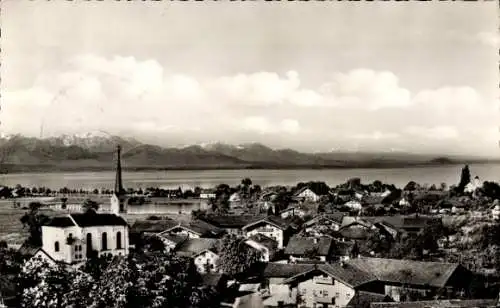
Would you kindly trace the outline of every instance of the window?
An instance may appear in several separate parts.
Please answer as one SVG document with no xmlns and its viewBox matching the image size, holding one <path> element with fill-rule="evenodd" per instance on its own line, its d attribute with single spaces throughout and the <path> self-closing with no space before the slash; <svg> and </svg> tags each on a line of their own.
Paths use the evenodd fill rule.
<svg viewBox="0 0 500 308">
<path fill-rule="evenodd" d="M 335 297 L 338 298 L 340 297 L 340 293 L 338 292 L 336 292 Z"/>
<path fill-rule="evenodd" d="M 54 250 L 55 252 L 59 252 L 60 250 L 59 243 L 57 240 L 54 244 Z"/>
<path fill-rule="evenodd" d="M 107 246 L 107 234 L 108 233 L 104 232 L 102 234 L 102 244 L 101 242 L 102 246 L 101 244 L 102 248 L 100 249 L 104 250 L 107 250 L 108 249 Z"/>
<path fill-rule="evenodd" d="M 323 295 L 324 297 L 328 297 L 328 291 L 327 290 L 323 290 Z"/>
<path fill-rule="evenodd" d="M 350 297 L 350 293 L 346 293 L 346 298 L 349 299 Z"/>
<path fill-rule="evenodd" d="M 86 238 L 86 242 L 87 256 L 91 256 L 90 255 L 92 251 L 92 237 L 91 233 L 87 233 Z"/>
<path fill-rule="evenodd" d="M 122 247 L 122 237 L 121 232 L 117 232 L 116 237 L 116 247 L 117 249 L 121 249 Z"/>
</svg>

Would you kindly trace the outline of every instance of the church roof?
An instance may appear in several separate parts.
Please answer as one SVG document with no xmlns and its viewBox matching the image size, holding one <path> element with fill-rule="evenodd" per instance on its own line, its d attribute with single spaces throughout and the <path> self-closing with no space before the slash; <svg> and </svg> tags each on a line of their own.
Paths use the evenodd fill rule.
<svg viewBox="0 0 500 308">
<path fill-rule="evenodd" d="M 75 213 L 70 215 L 77 224 L 80 227 L 103 226 L 128 226 L 127 222 L 121 217 L 117 215 L 113 214 L 105 213 Z"/>
</svg>

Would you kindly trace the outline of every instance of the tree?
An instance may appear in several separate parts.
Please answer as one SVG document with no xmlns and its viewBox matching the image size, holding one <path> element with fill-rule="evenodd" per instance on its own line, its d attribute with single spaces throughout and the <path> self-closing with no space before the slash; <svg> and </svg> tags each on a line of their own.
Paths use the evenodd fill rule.
<svg viewBox="0 0 500 308">
<path fill-rule="evenodd" d="M 241 184 L 246 187 L 248 187 L 252 185 L 252 180 L 249 178 L 244 178 L 243 180 L 242 178 Z"/>
<path fill-rule="evenodd" d="M 405 191 L 414 191 L 418 188 L 418 184 L 414 181 L 409 181 L 411 182 L 408 182 L 406 186 L 404 188 Z"/>
<path fill-rule="evenodd" d="M 471 177 L 469 167 L 470 166 L 466 165 L 462 168 L 461 175 L 461 176 L 459 184 L 457 188 L 460 193 L 463 193 L 464 189 L 465 189 L 466 185 L 470 183 Z"/>
<path fill-rule="evenodd" d="M 83 203 L 82 206 L 85 212 L 87 212 L 92 211 L 90 210 L 97 211 L 99 208 L 99 203 L 90 199 L 86 199 Z"/>
<path fill-rule="evenodd" d="M 233 277 L 237 275 L 249 271 L 260 259 L 260 252 L 246 244 L 244 238 L 241 238 L 234 235 L 227 235 L 223 237 L 218 249 L 219 251 L 220 257 L 218 261 L 218 266 L 221 271 L 231 277 Z"/>
<path fill-rule="evenodd" d="M 22 216 L 20 220 L 23 225 L 23 227 L 27 227 L 29 230 L 29 236 L 27 240 L 27 244 L 38 247 L 42 245 L 42 226 L 49 222 L 49 217 L 45 215 L 40 213 L 39 210 L 42 205 L 38 202 L 31 202 L 29 205 L 29 211 Z"/>
<path fill-rule="evenodd" d="M 446 191 L 447 187 L 447 184 L 444 182 L 443 181 L 440 185 L 440 190 L 442 191 Z"/>
</svg>

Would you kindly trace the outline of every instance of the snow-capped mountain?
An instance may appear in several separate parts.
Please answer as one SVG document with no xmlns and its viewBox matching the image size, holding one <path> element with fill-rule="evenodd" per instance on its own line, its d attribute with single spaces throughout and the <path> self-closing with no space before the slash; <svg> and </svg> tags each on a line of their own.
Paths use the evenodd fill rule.
<svg viewBox="0 0 500 308">
<path fill-rule="evenodd" d="M 124 149 L 129 149 L 142 144 L 138 141 L 131 138 L 124 138 L 116 136 L 100 131 L 96 131 L 94 132 L 89 132 L 73 134 L 71 135 L 65 134 L 58 136 L 45 138 L 51 145 L 58 146 L 77 146 L 89 150 L 97 152 L 106 152 L 113 151 L 119 143 Z"/>
</svg>

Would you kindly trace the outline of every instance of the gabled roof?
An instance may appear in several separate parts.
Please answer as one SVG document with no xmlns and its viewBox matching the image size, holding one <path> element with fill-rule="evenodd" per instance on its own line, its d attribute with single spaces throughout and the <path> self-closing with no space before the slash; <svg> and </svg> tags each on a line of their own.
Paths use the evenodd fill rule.
<svg viewBox="0 0 500 308">
<path fill-rule="evenodd" d="M 199 218 L 201 220 L 220 228 L 236 228 L 241 229 L 246 225 L 253 222 L 260 220 L 266 217 L 265 215 L 206 215 Z"/>
<path fill-rule="evenodd" d="M 314 268 L 314 264 L 293 264 L 271 263 L 263 263 L 261 268 L 262 272 L 262 276 L 265 278 L 289 278 L 308 270 Z"/>
<path fill-rule="evenodd" d="M 188 235 L 184 236 L 172 234 L 166 233 L 160 233 L 162 234 L 158 234 L 158 237 L 169 241 L 173 243 L 178 244 L 183 242 L 190 238 L 189 237 Z"/>
<path fill-rule="evenodd" d="M 325 195 L 319 191 L 312 186 L 307 185 L 303 187 L 296 191 L 293 195 L 296 196 L 300 195 L 303 192 L 307 190 L 309 190 L 315 194 L 315 195 L 320 196 Z"/>
<path fill-rule="evenodd" d="M 346 307 L 349 308 L 370 308 L 370 304 L 372 303 L 379 302 L 394 302 L 394 301 L 390 296 L 383 294 L 376 293 L 363 291 L 357 291 L 355 295 L 353 297 L 348 303 Z"/>
<path fill-rule="evenodd" d="M 489 308 L 498 307 L 498 301 L 494 299 L 474 299 L 470 300 L 450 299 L 445 299 L 443 300 L 417 301 L 405 302 L 382 303 L 378 302 L 370 305 L 371 308 L 430 308 L 428 307 L 437 308 Z"/>
<path fill-rule="evenodd" d="M 356 267 L 346 263 L 342 264 L 337 263 L 333 264 L 322 264 L 314 265 L 310 268 L 296 275 L 285 280 L 284 283 L 290 283 L 296 281 L 303 281 L 309 279 L 313 275 L 321 273 L 328 275 L 334 279 L 339 281 L 352 288 L 356 288 L 364 284 L 377 280 L 375 276 L 368 272 L 361 270 Z"/>
<path fill-rule="evenodd" d="M 160 220 L 139 220 L 134 223 L 131 228 L 131 232 L 136 233 L 148 232 L 149 233 L 160 233 L 173 227 L 174 226 L 178 225 L 178 222 L 172 219 L 164 219 Z"/>
<path fill-rule="evenodd" d="M 270 250 L 276 250 L 278 245 L 277 241 L 262 234 L 255 234 L 251 236 L 248 239 L 258 243 L 264 246 Z"/>
<path fill-rule="evenodd" d="M 178 255 L 189 257 L 193 257 L 207 250 L 214 251 L 216 254 L 219 242 L 219 239 L 203 238 L 195 238 L 193 239 L 189 239 L 180 244 L 175 250 Z"/>
<path fill-rule="evenodd" d="M 268 216 L 264 218 L 248 224 L 242 228 L 245 230 L 251 227 L 259 224 L 266 223 L 274 226 L 282 230 L 285 230 L 289 228 L 289 227 L 293 227 L 293 224 L 276 216 Z"/>
<path fill-rule="evenodd" d="M 332 246 L 333 240 L 330 238 L 317 238 L 307 237 L 293 236 L 289 241 L 285 249 L 285 254 L 290 255 L 303 255 L 310 250 L 317 249 L 317 256 L 326 256 L 330 253 Z"/>
<path fill-rule="evenodd" d="M 79 227 L 105 226 L 128 226 L 127 222 L 120 216 L 114 214 L 106 213 L 95 213 L 89 212 L 91 213 L 76 213 L 70 214 L 71 218 L 76 222 Z"/>
<path fill-rule="evenodd" d="M 74 222 L 69 217 L 65 216 L 62 216 L 58 217 L 53 217 L 49 223 L 44 226 L 46 226 L 63 228 L 67 227 L 71 227 L 75 226 Z"/>
<path fill-rule="evenodd" d="M 30 257 L 34 255 L 41 247 L 35 246 L 33 246 L 25 242 L 21 246 L 18 250 L 19 253 L 24 256 Z"/>
<path fill-rule="evenodd" d="M 310 226 L 325 220 L 341 224 L 343 217 L 348 215 L 348 213 L 342 212 L 333 212 L 331 213 L 325 213 L 319 214 L 314 217 L 308 221 L 304 222 L 303 226 Z"/>
<path fill-rule="evenodd" d="M 361 257 L 347 261 L 349 264 L 367 272 L 372 273 L 378 280 L 391 283 L 397 283 L 417 285 L 428 285 L 434 287 L 445 287 L 451 276 L 458 268 L 460 264 L 454 263 L 428 262 L 392 259 Z"/>
<path fill-rule="evenodd" d="M 177 228 L 181 228 L 189 231 L 201 236 L 204 235 L 210 235 L 217 236 L 223 233 L 225 231 L 224 230 L 216 227 L 211 224 L 208 223 L 200 220 L 196 220 L 188 223 L 181 222 L 174 226 L 169 229 L 165 230 L 165 232 L 169 232 Z"/>
</svg>

